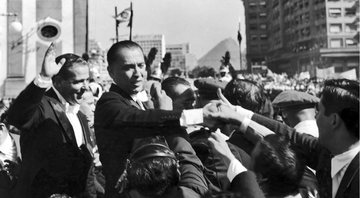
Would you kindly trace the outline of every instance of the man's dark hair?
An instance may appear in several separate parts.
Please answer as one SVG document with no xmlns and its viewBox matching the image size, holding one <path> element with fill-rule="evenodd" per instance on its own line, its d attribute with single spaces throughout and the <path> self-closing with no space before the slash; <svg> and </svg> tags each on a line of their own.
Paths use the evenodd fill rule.
<svg viewBox="0 0 360 198">
<path fill-rule="evenodd" d="M 143 54 L 143 50 L 142 47 L 138 44 L 132 41 L 128 40 L 124 40 L 116 43 L 112 45 L 110 49 L 108 50 L 107 57 L 108 65 L 110 66 L 116 62 L 118 57 L 117 55 L 120 50 L 125 48 L 130 49 L 140 49 Z"/>
<path fill-rule="evenodd" d="M 255 112 L 260 112 L 260 111 L 266 100 L 264 92 L 262 85 L 259 84 L 253 81 L 248 80 L 244 79 L 232 79 L 226 86 L 224 92 L 224 96 L 228 99 L 231 104 L 235 105 L 239 105 L 245 108 Z"/>
<path fill-rule="evenodd" d="M 359 82 L 357 81 L 345 79 L 333 79 L 331 80 L 326 80 L 324 83 L 324 87 L 321 95 L 322 99 L 321 101 L 325 109 L 325 115 L 329 116 L 328 115 L 332 113 L 337 113 L 341 118 L 344 122 L 346 127 L 353 136 L 359 139 Z"/>
<path fill-rule="evenodd" d="M 268 196 L 279 196 L 281 197 L 298 193 L 300 180 L 301 181 L 305 166 L 303 162 L 300 158 L 298 154 L 291 147 L 289 141 L 285 139 L 285 137 L 273 134 L 267 136 L 262 140 L 258 144 L 259 151 L 258 155 L 254 156 L 254 162 L 253 167 L 254 171 L 257 175 L 261 175 L 261 180 L 260 178 L 259 184 L 264 192 Z"/>
<path fill-rule="evenodd" d="M 72 77 L 72 73 L 69 72 L 69 68 L 73 67 L 74 64 L 86 65 L 87 66 L 88 64 L 84 59 L 79 56 L 75 54 L 69 53 L 61 55 L 57 57 L 56 57 L 55 61 L 57 65 L 62 59 L 65 59 L 65 63 L 62 66 L 59 72 L 53 78 L 53 80 L 58 77 L 60 77 L 65 80 L 70 79 L 68 78 Z"/>
<path fill-rule="evenodd" d="M 177 77 L 167 77 L 162 83 L 162 88 L 170 98 L 175 99 L 173 98 L 177 96 L 176 95 L 173 90 L 175 86 L 179 85 L 180 84 L 185 85 L 191 87 L 191 85 L 188 81 L 183 78 Z"/>
<path fill-rule="evenodd" d="M 131 154 L 128 160 L 126 167 L 126 178 L 128 182 L 128 186 L 126 188 L 130 190 L 132 189 L 138 191 L 142 195 L 149 197 L 158 197 L 164 194 L 171 188 L 177 185 L 179 181 L 179 166 L 178 161 L 173 151 L 170 150 L 167 145 L 166 140 L 163 140 L 161 136 L 157 136 L 153 138 L 145 138 L 139 142 L 135 143 L 135 150 Z M 141 146 L 136 148 L 136 144 Z"/>
</svg>

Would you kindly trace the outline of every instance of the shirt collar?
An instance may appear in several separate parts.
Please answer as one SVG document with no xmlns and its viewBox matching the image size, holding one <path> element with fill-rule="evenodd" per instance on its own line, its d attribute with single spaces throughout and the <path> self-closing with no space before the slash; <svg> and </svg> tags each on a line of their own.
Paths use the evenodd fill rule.
<svg viewBox="0 0 360 198">
<path fill-rule="evenodd" d="M 131 96 L 131 97 L 135 102 L 139 101 L 144 102 L 148 101 L 148 99 L 147 94 L 145 90 L 144 90 L 140 92 L 135 95 Z"/>
<path fill-rule="evenodd" d="M 52 87 L 57 96 L 62 104 L 63 104 L 65 108 L 65 112 L 68 113 L 77 114 L 80 108 L 80 105 L 78 104 L 70 105 L 59 92 L 55 87 Z"/>
<path fill-rule="evenodd" d="M 331 159 L 331 177 L 333 178 L 339 171 L 350 163 L 355 157 L 360 150 L 360 142 L 357 142 L 355 147 L 343 153 L 339 154 L 335 156 Z"/>
</svg>

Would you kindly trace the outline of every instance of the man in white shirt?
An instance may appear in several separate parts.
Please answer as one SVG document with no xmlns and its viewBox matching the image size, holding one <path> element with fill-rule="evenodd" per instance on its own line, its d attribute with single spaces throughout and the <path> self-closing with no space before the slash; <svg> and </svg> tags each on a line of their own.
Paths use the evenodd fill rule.
<svg viewBox="0 0 360 198">
<path fill-rule="evenodd" d="M 319 98 L 316 97 L 304 92 L 290 90 L 288 91 L 284 91 L 277 95 L 272 102 L 275 107 L 279 108 L 282 114 L 282 118 L 285 123 L 289 126 L 295 128 L 297 132 L 309 134 L 315 137 L 318 137 L 318 129 L 315 118 L 315 105 L 319 102 Z"/>
<path fill-rule="evenodd" d="M 21 130 L 21 143 L 22 165 L 14 197 L 49 197 L 54 194 L 65 194 L 72 197 L 92 197 L 93 175 L 88 172 L 93 167 L 90 143 L 90 135 L 88 126 L 86 116 L 79 111 L 79 104 L 82 100 L 83 93 L 87 90 L 89 74 L 89 70 L 88 63 L 78 56 L 74 54 L 65 54 L 60 56 L 55 59 L 55 49 L 54 44 L 51 44 L 45 55 L 40 74 L 22 91 L 8 111 L 8 122 Z"/>
</svg>

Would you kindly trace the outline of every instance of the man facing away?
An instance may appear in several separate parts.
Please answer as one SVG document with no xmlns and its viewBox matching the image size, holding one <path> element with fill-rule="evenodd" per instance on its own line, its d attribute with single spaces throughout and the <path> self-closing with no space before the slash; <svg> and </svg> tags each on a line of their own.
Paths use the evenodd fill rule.
<svg viewBox="0 0 360 198">
<path fill-rule="evenodd" d="M 55 47 L 52 43 L 46 52 L 43 62 L 40 74 L 19 95 L 9 110 L 8 119 L 9 123 L 15 126 L 21 130 L 20 140 L 22 159 L 22 165 L 19 178 L 15 191 L 15 197 L 49 197 L 54 194 L 65 194 L 72 197 L 92 197 L 91 191 L 93 184 L 93 177 L 89 170 L 92 168 L 92 157 L 90 143 L 90 133 L 85 115 L 78 111 L 82 96 L 87 88 L 87 81 L 89 77 L 89 68 L 87 63 L 80 57 L 74 54 L 65 54 L 60 56 L 55 59 Z"/>
</svg>

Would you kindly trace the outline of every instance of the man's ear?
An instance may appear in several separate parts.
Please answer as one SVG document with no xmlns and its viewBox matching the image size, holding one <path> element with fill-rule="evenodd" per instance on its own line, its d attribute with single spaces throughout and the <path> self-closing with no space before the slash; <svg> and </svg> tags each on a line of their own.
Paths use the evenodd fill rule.
<svg viewBox="0 0 360 198">
<path fill-rule="evenodd" d="M 336 128 L 340 126 L 343 122 L 343 121 L 339 115 L 338 113 L 332 113 L 330 116 L 331 122 L 331 126 L 334 128 Z"/>
<path fill-rule="evenodd" d="M 113 78 L 113 68 L 109 66 L 108 65 L 107 70 L 108 72 L 110 77 Z"/>
</svg>

